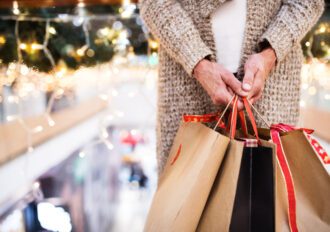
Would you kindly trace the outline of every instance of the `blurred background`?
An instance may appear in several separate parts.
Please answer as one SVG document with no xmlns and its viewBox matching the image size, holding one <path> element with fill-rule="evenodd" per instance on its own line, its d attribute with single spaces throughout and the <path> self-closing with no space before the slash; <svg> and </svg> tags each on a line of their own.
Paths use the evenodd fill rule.
<svg viewBox="0 0 330 232">
<path fill-rule="evenodd" d="M 18 1 L 0 0 L 0 232 L 69 231 L 95 231 L 99 232 L 112 231 L 142 231 L 148 208 L 157 184 L 155 137 L 157 86 L 158 42 L 148 33 L 141 20 L 136 2 L 127 0 L 22 0 Z M 305 57 L 301 78 L 301 113 L 300 126 L 312 128 L 326 150 L 330 151 L 330 5 L 327 0 L 326 8 L 320 20 L 301 42 Z M 330 160 L 324 156 L 323 163 L 329 172 Z"/>
</svg>

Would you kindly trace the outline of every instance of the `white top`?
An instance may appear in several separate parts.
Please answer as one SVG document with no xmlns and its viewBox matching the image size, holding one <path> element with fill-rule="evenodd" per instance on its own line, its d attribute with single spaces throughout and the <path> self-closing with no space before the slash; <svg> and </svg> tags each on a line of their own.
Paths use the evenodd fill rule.
<svg viewBox="0 0 330 232">
<path fill-rule="evenodd" d="M 241 51 L 243 43 L 244 34 L 246 18 L 247 4 L 247 0 L 232 0 L 224 3 L 216 10 L 212 16 L 212 28 L 214 36 L 216 46 L 217 56 L 217 61 L 230 71 L 233 72 L 237 72 L 240 60 Z"/>
</svg>

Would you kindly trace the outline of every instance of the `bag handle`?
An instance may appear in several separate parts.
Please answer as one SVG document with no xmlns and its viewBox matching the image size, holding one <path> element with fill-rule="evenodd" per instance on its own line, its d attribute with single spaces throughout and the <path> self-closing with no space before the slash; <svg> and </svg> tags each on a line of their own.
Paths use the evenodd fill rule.
<svg viewBox="0 0 330 232">
<path fill-rule="evenodd" d="M 235 95 L 234 95 L 229 102 L 221 114 L 216 124 L 213 129 L 213 130 L 217 130 L 216 129 L 220 123 L 221 121 L 222 123 L 222 118 L 223 118 L 226 112 L 231 104 L 235 99 L 235 98 L 239 96 Z"/>
<path fill-rule="evenodd" d="M 240 122 L 241 127 L 243 134 L 243 135 L 246 139 L 248 136 L 248 131 L 247 127 L 246 120 L 245 116 L 244 111 L 238 111 L 238 115 Z M 230 131 L 230 123 L 227 123 L 227 125 L 226 130 L 228 134 Z M 231 112 L 229 115 L 229 118 L 231 118 Z"/>
<path fill-rule="evenodd" d="M 238 104 L 238 97 L 237 94 L 234 100 L 232 115 L 230 125 L 230 138 L 233 139 L 235 138 L 237 122 L 237 114 L 240 114 L 240 117 L 244 116 L 244 115 L 243 111 L 242 111 L 238 113 L 238 108 L 237 110 Z M 250 105 L 246 97 L 244 97 L 242 98 L 244 106 L 250 120 L 251 124 L 259 145 L 261 145 L 261 143 L 257 128 L 256 121 L 254 116 L 250 107 Z M 247 136 L 246 121 L 241 119 L 241 122 L 244 135 Z"/>
<path fill-rule="evenodd" d="M 243 99 L 243 103 L 246 111 L 249 117 L 250 121 L 252 125 L 253 130 L 258 141 L 259 144 L 260 142 L 260 140 L 257 127 L 255 118 L 252 111 L 250 107 L 250 105 L 246 97 L 243 97 L 245 98 L 241 98 Z"/>
<path fill-rule="evenodd" d="M 183 118 L 184 121 L 199 121 L 210 122 L 214 120 L 216 117 L 217 121 L 217 122 L 213 129 L 214 131 L 220 124 L 223 128 L 223 122 L 222 120 L 230 105 L 233 104 L 232 111 L 230 117 L 230 124 L 229 122 L 230 128 L 230 139 L 234 139 L 236 133 L 237 121 L 237 117 L 239 116 L 241 123 L 243 132 L 245 137 L 248 135 L 245 117 L 243 111 L 238 111 L 238 95 L 234 95 L 224 109 L 219 117 L 213 114 L 201 115 L 184 115 Z M 258 141 L 259 146 L 260 144 L 260 139 L 258 133 L 256 122 L 251 109 L 249 101 L 244 97 L 243 99 L 244 107 L 252 124 L 253 130 Z M 254 109 L 253 105 L 252 106 Z"/>
<path fill-rule="evenodd" d="M 234 99 L 233 106 L 231 114 L 230 123 L 230 138 L 233 139 L 235 138 L 237 123 L 238 104 L 238 96 L 236 95 Z"/>
</svg>

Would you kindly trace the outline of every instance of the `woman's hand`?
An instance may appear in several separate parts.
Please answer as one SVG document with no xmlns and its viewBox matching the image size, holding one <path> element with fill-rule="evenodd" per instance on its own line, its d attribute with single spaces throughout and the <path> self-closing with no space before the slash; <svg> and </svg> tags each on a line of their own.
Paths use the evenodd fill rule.
<svg viewBox="0 0 330 232">
<path fill-rule="evenodd" d="M 244 68 L 245 73 L 242 85 L 242 89 L 250 93 L 247 96 L 251 103 L 257 102 L 256 101 L 261 98 L 265 83 L 271 70 L 274 66 L 276 61 L 276 54 L 272 48 L 267 48 L 259 53 L 254 54 L 249 57 L 246 62 Z"/>
<path fill-rule="evenodd" d="M 240 96 L 247 96 L 249 92 L 242 89 L 242 84 L 232 73 L 227 70 L 221 65 L 217 63 L 209 61 L 205 59 L 199 62 L 194 69 L 193 73 L 195 78 L 199 81 L 202 86 L 207 92 L 211 98 L 214 104 L 219 105 L 227 105 L 232 98 L 234 94 L 234 92 Z M 241 108 L 243 107 L 242 103 L 240 102 L 238 107 Z"/>
</svg>

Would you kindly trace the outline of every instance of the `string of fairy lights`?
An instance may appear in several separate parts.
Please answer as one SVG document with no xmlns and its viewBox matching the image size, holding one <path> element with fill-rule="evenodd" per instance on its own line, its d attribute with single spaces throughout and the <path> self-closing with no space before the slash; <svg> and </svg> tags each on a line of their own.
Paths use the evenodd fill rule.
<svg viewBox="0 0 330 232">
<path fill-rule="evenodd" d="M 313 33 L 310 34 L 304 43 L 305 51 L 306 51 L 307 61 L 303 64 L 301 78 L 302 83 L 301 85 L 302 89 L 303 97 L 300 103 L 300 107 L 306 107 L 309 101 L 313 101 L 313 97 L 316 96 L 320 97 L 317 102 L 311 102 L 314 104 L 319 103 L 325 101 L 325 105 L 329 105 L 328 101 L 330 101 L 330 67 L 329 63 L 330 59 L 330 45 L 329 41 L 330 33 L 330 22 L 321 22 L 316 28 Z M 312 48 L 315 47 L 315 43 L 317 45 L 319 52 L 323 52 L 322 58 L 316 58 L 313 53 Z M 321 39 L 317 38 L 321 36 Z M 330 107 L 327 108 L 330 110 Z"/>
<path fill-rule="evenodd" d="M 71 74 L 64 65 L 56 64 L 53 56 L 48 47 L 50 36 L 56 33 L 55 28 L 51 26 L 51 22 L 63 23 L 80 21 L 83 31 L 85 40 L 85 44 L 74 52 L 79 56 L 92 56 L 93 50 L 90 49 L 90 35 L 88 25 L 89 20 L 112 20 L 119 23 L 121 19 L 140 16 L 135 14 L 136 5 L 132 4 L 128 1 L 124 1 L 120 11 L 120 15 L 86 15 L 82 14 L 72 15 L 61 15 L 56 18 L 50 18 L 32 17 L 20 15 L 20 11 L 17 2 L 14 1 L 12 11 L 14 15 L 6 16 L 0 16 L 0 20 L 15 20 L 15 35 L 17 47 L 17 62 L 8 64 L 6 75 L 13 78 L 0 79 L 0 84 L 10 86 L 14 81 L 18 83 L 22 82 L 22 86 L 30 84 L 31 80 L 28 76 L 29 73 L 37 73 L 32 69 L 28 68 L 24 63 L 22 52 L 33 53 L 39 50 L 43 52 L 53 68 L 51 72 L 47 74 L 33 75 L 33 83 L 37 83 L 34 87 L 44 86 L 38 90 L 44 91 L 51 82 L 52 84 L 52 92 L 43 115 L 49 127 L 56 127 L 56 121 L 51 117 L 52 110 L 56 100 L 66 95 L 66 84 L 73 85 L 67 80 Z M 16 121 L 21 125 L 22 129 L 26 132 L 27 150 L 25 154 L 26 160 L 24 169 L 24 176 L 28 177 L 28 155 L 34 151 L 33 144 L 33 136 L 47 129 L 40 125 L 30 127 L 23 116 L 22 99 L 27 94 L 23 87 L 21 92 L 14 93 L 6 97 L 7 102 L 16 105 L 18 109 L 17 114 L 13 115 L 7 115 L 6 120 L 10 122 Z M 84 158 L 90 148 L 99 144 L 103 144 L 111 151 L 114 147 L 110 139 L 107 129 L 114 117 L 120 118 L 124 116 L 124 112 L 112 108 L 106 110 L 99 119 L 99 134 L 97 139 L 84 146 L 79 153 L 79 158 Z M 45 22 L 45 33 L 43 43 L 34 42 L 30 43 L 22 42 L 20 38 L 20 23 L 25 21 L 41 22 Z M 109 105 L 111 98 L 118 96 L 118 92 L 111 80 L 105 85 L 104 80 L 96 77 L 96 84 L 98 93 L 98 97 L 104 101 Z M 128 47 L 127 33 L 123 29 L 115 39 L 118 45 L 117 54 Z M 148 52 L 147 56 L 152 58 L 151 61 L 157 58 L 158 42 L 148 37 Z M 118 75 L 122 61 L 120 55 L 119 58 L 114 57 L 113 61 L 107 65 L 113 75 Z M 142 67 L 146 79 L 152 67 L 152 63 L 147 62 L 147 66 Z M 135 55 L 133 49 L 129 49 L 124 59 L 128 60 Z M 99 30 L 101 35 L 106 36 L 111 32 L 108 28 L 103 28 Z M 81 10 L 85 5 L 81 2 L 76 6 Z M 128 93 L 128 97 L 134 97 L 137 91 Z M 5 38 L 0 35 L 0 44 L 5 42 Z M 32 188 L 35 189 L 38 183 L 34 183 Z M 0 97 L 0 101 L 5 100 Z"/>
</svg>

